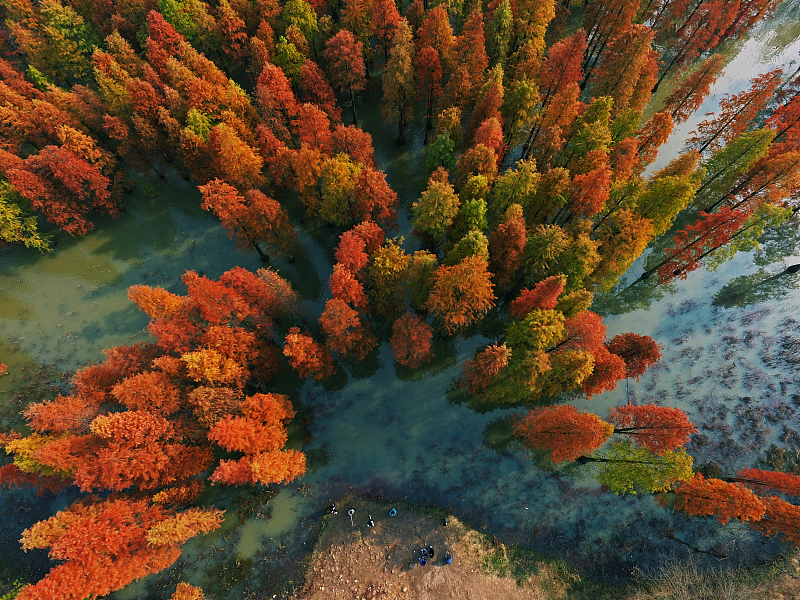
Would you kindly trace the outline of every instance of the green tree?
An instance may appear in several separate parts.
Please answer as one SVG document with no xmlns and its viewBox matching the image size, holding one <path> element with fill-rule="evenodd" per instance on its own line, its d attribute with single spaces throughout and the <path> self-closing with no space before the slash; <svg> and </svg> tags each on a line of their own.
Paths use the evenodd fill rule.
<svg viewBox="0 0 800 600">
<path fill-rule="evenodd" d="M 427 189 L 422 192 L 420 199 L 412 204 L 413 223 L 415 234 L 426 239 L 435 247 L 440 243 L 458 212 L 460 204 L 458 197 L 447 179 L 447 171 L 440 168 L 429 177 Z"/>
<path fill-rule="evenodd" d="M 414 85 L 414 71 L 413 67 L 414 53 L 414 47 L 411 30 L 405 17 L 400 22 L 395 31 L 390 56 L 386 70 L 383 75 L 383 90 L 382 113 L 385 120 L 390 122 L 397 118 L 398 126 L 398 144 L 403 145 L 405 141 L 405 128 L 413 113 Z"/>
<path fill-rule="evenodd" d="M 29 248 L 36 248 L 42 251 L 51 251 L 51 236 L 39 231 L 36 217 L 29 210 L 27 201 L 19 195 L 10 183 L 3 180 L 0 184 L 0 241 L 7 243 L 22 243 Z"/>
<path fill-rule="evenodd" d="M 585 457 L 578 462 L 600 462 L 601 468 L 596 480 L 615 494 L 621 495 L 627 493 L 636 494 L 640 492 L 652 493 L 670 490 L 676 483 L 688 481 L 695 475 L 692 469 L 693 459 L 684 449 L 666 451 L 660 456 L 650 452 L 647 448 L 635 446 L 632 441 L 626 441 L 611 445 L 607 453 L 597 457 Z"/>
</svg>

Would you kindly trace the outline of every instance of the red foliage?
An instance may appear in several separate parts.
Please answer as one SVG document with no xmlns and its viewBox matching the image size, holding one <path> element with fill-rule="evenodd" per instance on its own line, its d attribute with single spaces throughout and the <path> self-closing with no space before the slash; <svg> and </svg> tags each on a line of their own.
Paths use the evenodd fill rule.
<svg viewBox="0 0 800 600">
<path fill-rule="evenodd" d="M 726 55 L 720 54 L 714 54 L 705 61 L 699 68 L 683 81 L 664 101 L 664 109 L 669 111 L 675 124 L 683 123 L 700 107 L 707 96 L 713 83 L 717 80 L 723 69 Z"/>
<path fill-rule="evenodd" d="M 335 253 L 335 257 L 338 263 L 352 272 L 357 275 L 366 267 L 369 257 L 365 250 L 366 246 L 364 239 L 356 234 L 353 230 L 349 230 L 341 235 L 339 244 Z"/>
<path fill-rule="evenodd" d="M 754 520 L 749 524 L 751 529 L 755 530 L 767 536 L 784 536 L 796 545 L 800 545 L 800 507 L 784 501 L 777 497 L 760 498 L 765 508 L 764 516 L 759 520 Z"/>
<path fill-rule="evenodd" d="M 581 65 L 586 49 L 586 34 L 582 28 L 573 35 L 556 43 L 550 48 L 548 56 L 541 71 L 539 86 L 542 106 L 547 107 L 555 97 L 561 95 L 570 87 L 579 84 L 583 77 L 583 73 Z"/>
<path fill-rule="evenodd" d="M 651 337 L 630 333 L 626 333 L 615 336 L 608 342 L 607 347 L 610 352 L 621 357 L 625 363 L 627 372 L 626 376 L 639 378 L 649 366 L 660 360 L 661 356 L 658 344 Z"/>
<path fill-rule="evenodd" d="M 64 433 L 70 431 L 74 433 L 88 433 L 90 422 L 97 416 L 99 409 L 99 403 L 91 402 L 84 397 L 76 395 L 66 396 L 59 395 L 53 400 L 29 404 L 22 413 L 33 430 L 40 433 L 50 432 L 55 433 Z"/>
<path fill-rule="evenodd" d="M 321 109 L 327 114 L 331 122 L 337 123 L 341 122 L 341 109 L 337 106 L 334 92 L 324 75 L 322 71 L 314 61 L 307 59 L 301 67 L 299 87 L 303 100 L 307 101 Z"/>
<path fill-rule="evenodd" d="M 416 47 L 418 51 L 427 46 L 433 48 L 437 53 L 440 61 L 447 62 L 455 44 L 455 40 L 450 22 L 445 6 L 438 5 L 429 11 L 417 33 L 417 38 Z"/>
<path fill-rule="evenodd" d="M 332 151 L 332 142 L 329 118 L 325 112 L 319 108 L 309 103 L 304 103 L 299 109 L 294 124 L 300 143 L 307 147 L 318 151 L 326 155 L 331 155 Z"/>
<path fill-rule="evenodd" d="M 432 358 L 431 340 L 434 332 L 421 317 L 413 314 L 406 314 L 393 323 L 393 334 L 391 338 L 391 345 L 393 356 L 398 363 L 406 367 L 415 369 Z"/>
<path fill-rule="evenodd" d="M 490 117 L 482 122 L 475 132 L 473 139 L 473 145 L 481 144 L 493 150 L 496 154 L 498 158 L 498 163 L 501 163 L 506 150 L 506 145 L 504 141 L 503 128 L 500 120 L 496 117 Z"/>
<path fill-rule="evenodd" d="M 166 416 L 175 412 L 180 408 L 180 389 L 172 383 L 169 376 L 162 372 L 144 372 L 129 377 L 114 386 L 111 391 L 112 395 L 131 411 L 143 410 Z"/>
<path fill-rule="evenodd" d="M 511 349 L 504 344 L 500 345 L 496 343 L 487 347 L 463 364 L 463 372 L 461 378 L 461 383 L 471 395 L 476 395 L 486 388 L 508 363 L 511 356 Z"/>
<path fill-rule="evenodd" d="M 582 385 L 583 392 L 587 395 L 587 400 L 591 400 L 593 395 L 603 393 L 604 391 L 615 390 L 617 386 L 617 382 L 624 378 L 626 371 L 624 361 L 618 356 L 611 353 L 604 346 L 597 349 L 592 353 L 594 358 L 594 365 L 591 375 L 585 379 Z"/>
<path fill-rule="evenodd" d="M 611 188 L 612 171 L 604 160 L 601 165 L 584 174 L 575 175 L 572 181 L 573 189 L 568 201 L 570 207 L 574 214 L 585 217 L 592 217 L 602 210 L 608 200 Z"/>
<path fill-rule="evenodd" d="M 603 323 L 601 316 L 589 310 L 585 310 L 570 318 L 565 320 L 566 334 L 556 347 L 560 353 L 568 350 L 585 350 L 593 354 L 605 345 L 606 337 L 606 327 Z"/>
<path fill-rule="evenodd" d="M 662 111 L 652 116 L 638 133 L 637 137 L 639 158 L 642 165 L 647 165 L 654 161 L 658 153 L 659 148 L 667 141 L 673 129 L 674 125 L 670 113 L 666 111 Z"/>
<path fill-rule="evenodd" d="M 708 251 L 725 245 L 748 218 L 749 210 L 739 210 L 725 207 L 713 215 L 700 210 L 698 221 L 677 233 L 674 238 L 674 246 L 663 251 L 668 259 L 658 270 L 660 283 L 667 282 L 676 276 L 684 280 L 688 273 L 699 268 L 701 259 L 706 255 Z"/>
<path fill-rule="evenodd" d="M 766 506 L 754 493 L 740 483 L 729 483 L 716 479 L 704 479 L 702 474 L 696 473 L 694 479 L 680 484 L 676 491 L 676 498 L 675 509 L 691 515 L 709 516 L 713 514 L 723 525 L 733 518 L 745 521 L 752 521 L 759 522 L 765 514 Z M 760 522 L 753 525 L 759 526 Z"/>
<path fill-rule="evenodd" d="M 692 144 L 702 153 L 708 148 L 712 150 L 720 148 L 750 128 L 758 114 L 772 97 L 781 79 L 781 69 L 759 75 L 752 80 L 750 89 L 731 96 L 727 95 L 719 102 L 719 114 L 713 118 L 701 122 L 697 127 L 697 135 L 691 139 Z"/>
<path fill-rule="evenodd" d="M 660 455 L 667 451 L 676 449 L 688 443 L 690 435 L 697 432 L 696 426 L 689 421 L 685 412 L 678 408 L 664 407 L 651 404 L 643 405 L 626 405 L 609 410 L 608 419 L 615 427 L 615 432 L 631 436 L 637 444 L 648 449 L 655 454 Z"/>
<path fill-rule="evenodd" d="M 558 298 L 564 290 L 566 283 L 566 277 L 562 275 L 557 275 L 549 277 L 536 285 L 533 290 L 523 289 L 515 300 L 510 303 L 509 308 L 509 313 L 514 317 L 518 319 L 522 319 L 534 309 L 543 309 L 550 310 L 554 309 L 557 304 Z"/>
<path fill-rule="evenodd" d="M 187 270 L 182 277 L 183 281 L 192 300 L 199 310 L 202 318 L 212 324 L 225 324 L 232 318 L 240 321 L 253 311 L 247 302 L 237 293 L 223 283 L 211 280 L 192 271 Z"/>
<path fill-rule="evenodd" d="M 397 194 L 389 186 L 384 172 L 375 170 L 369 167 L 365 167 L 360 172 L 355 180 L 354 197 L 355 201 L 352 208 L 351 213 L 356 220 L 361 221 L 373 220 L 385 228 L 390 228 L 396 221 Z"/>
<path fill-rule="evenodd" d="M 571 405 L 562 405 L 543 408 L 536 408 L 526 415 L 520 417 L 514 422 L 513 429 L 514 435 L 521 438 L 524 444 L 529 447 L 549 452 L 551 460 L 557 463 L 574 460 L 579 457 L 589 454 L 598 448 L 609 438 L 613 431 L 613 427 L 601 420 L 598 416 L 578 409 Z"/>
<path fill-rule="evenodd" d="M 50 492 L 56 494 L 63 490 L 67 485 L 62 480 L 56 477 L 46 476 L 42 476 L 32 473 L 22 471 L 13 463 L 0 466 L 0 484 L 10 488 L 12 486 L 21 488 L 26 487 L 34 487 L 38 496 L 46 492 Z"/>
<path fill-rule="evenodd" d="M 368 307 L 368 301 L 362 285 L 355 277 L 352 271 L 346 267 L 340 264 L 336 264 L 329 280 L 329 285 L 333 298 L 348 302 L 355 308 L 360 310 L 366 312 Z"/>
<path fill-rule="evenodd" d="M 383 47 L 385 62 L 389 61 L 389 49 L 395 30 L 400 22 L 401 18 L 396 4 L 394 0 L 372 0 L 369 5 L 370 33 L 378 39 L 379 44 Z"/>
<path fill-rule="evenodd" d="M 376 165 L 371 135 L 365 131 L 352 125 L 346 126 L 338 123 L 332 135 L 333 149 L 334 154 L 343 153 L 347 154 L 352 158 L 354 162 L 358 162 L 375 169 Z"/>
<path fill-rule="evenodd" d="M 269 62 L 264 68 L 257 81 L 256 90 L 256 101 L 261 111 L 262 122 L 274 133 L 277 138 L 286 143 L 290 142 L 291 138 L 290 131 L 290 120 L 298 114 L 299 106 L 291 88 L 291 84 L 281 69 Z"/>
<path fill-rule="evenodd" d="M 327 345 L 330 350 L 338 354 L 343 358 L 352 358 L 357 361 L 363 360 L 377 344 L 377 340 L 366 328 L 358 312 L 349 307 L 344 301 L 334 298 L 326 302 L 326 306 L 319 320 L 327 339 Z"/>
<path fill-rule="evenodd" d="M 760 495 L 764 495 L 764 492 L 768 490 L 780 494 L 784 494 L 788 496 L 800 497 L 800 476 L 794 474 L 771 471 L 765 471 L 757 469 L 747 468 L 738 470 L 736 481 L 743 483 Z"/>
<path fill-rule="evenodd" d="M 23 532 L 22 543 L 24 549 L 49 548 L 50 558 L 64 562 L 51 570 L 46 577 L 37 583 L 23 588 L 16 597 L 22 600 L 80 600 L 84 598 L 103 596 L 147 575 L 167 568 L 180 557 L 180 546 L 188 539 L 200 533 L 207 533 L 220 526 L 223 511 L 191 509 L 183 513 L 175 513 L 157 505 L 149 505 L 148 500 L 107 499 L 100 501 L 94 499 L 75 504 Z"/>
<path fill-rule="evenodd" d="M 365 84 L 365 70 L 362 52 L 362 42 L 356 40 L 353 34 L 346 29 L 342 29 L 337 34 L 327 41 L 324 56 L 329 66 L 330 79 L 339 90 L 353 92 L 361 91 Z"/>
<path fill-rule="evenodd" d="M 286 337 L 283 353 L 289 359 L 292 366 L 298 372 L 301 377 L 313 376 L 315 380 L 325 379 L 333 374 L 334 369 L 332 359 L 328 350 L 316 342 L 307 334 L 300 332 L 299 328 L 293 326 Z"/>
</svg>

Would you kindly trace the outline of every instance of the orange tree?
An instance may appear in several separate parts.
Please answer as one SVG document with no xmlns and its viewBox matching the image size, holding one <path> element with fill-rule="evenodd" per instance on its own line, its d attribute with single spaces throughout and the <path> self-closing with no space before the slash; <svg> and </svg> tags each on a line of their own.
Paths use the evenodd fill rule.
<svg viewBox="0 0 800 600">
<path fill-rule="evenodd" d="M 106 349 L 106 361 L 81 368 L 75 376 L 73 393 L 27 406 L 24 414 L 32 431 L 28 436 L 6 435 L 0 440 L 15 462 L 0 468 L 0 481 L 9 485 L 74 486 L 83 492 L 100 492 L 104 497 L 88 496 L 47 520 L 34 525 L 23 534 L 23 548 L 49 548 L 51 558 L 61 561 L 40 583 L 22 589 L 19 598 L 79 599 L 106 594 L 144 576 L 166 568 L 179 558 L 181 545 L 192 536 L 218 528 L 223 511 L 184 506 L 199 499 L 207 479 L 213 484 L 266 484 L 292 481 L 305 472 L 305 455 L 286 447 L 286 424 L 295 414 L 286 395 L 253 392 L 276 372 L 280 352 L 274 340 L 273 326 L 278 317 L 293 309 L 297 296 L 275 272 L 263 270 L 257 275 L 238 267 L 223 274 L 216 282 L 188 270 L 182 278 L 189 294 L 180 297 L 161 288 L 131 286 L 128 296 L 152 319 L 148 327 L 156 341 Z"/>
</svg>

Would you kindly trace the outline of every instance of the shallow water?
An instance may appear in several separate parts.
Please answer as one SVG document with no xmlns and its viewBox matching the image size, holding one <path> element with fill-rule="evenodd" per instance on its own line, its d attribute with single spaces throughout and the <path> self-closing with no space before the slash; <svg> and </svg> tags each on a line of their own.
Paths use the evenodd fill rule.
<svg viewBox="0 0 800 600">
<path fill-rule="evenodd" d="M 269 505 L 269 516 L 247 516 L 240 525 L 237 507 L 248 490 L 211 490 L 204 500 L 229 510 L 222 530 L 187 543 L 180 568 L 185 580 L 236 598 L 245 589 L 273 582 L 270 573 L 295 560 L 311 541 L 316 520 L 330 501 L 354 491 L 442 506 L 503 539 L 561 553 L 599 574 L 625 578 L 633 567 L 658 561 L 661 553 L 684 552 L 685 547 L 667 538 L 666 531 L 699 548 L 723 547 L 734 563 L 758 560 L 784 548 L 736 526 L 718 527 L 715 521 L 683 518 L 657 505 L 651 496 L 617 498 L 600 490 L 590 466 L 567 466 L 555 471 L 540 470 L 514 443 L 509 444 L 505 419 L 519 409 L 480 412 L 458 402 L 449 391 L 462 362 L 489 339 L 479 336 L 444 343 L 433 362 L 414 375 L 395 367 L 388 344 L 381 346 L 373 375 L 353 374 L 335 391 L 306 382 L 298 396 L 313 414 L 306 451 L 324 457 L 301 482 L 283 487 Z M 127 300 L 125 290 L 132 284 L 158 285 L 182 294 L 181 273 L 190 268 L 214 278 L 237 264 L 253 270 L 263 266 L 257 256 L 239 253 L 214 216 L 201 210 L 198 190 L 176 177 L 167 181 L 152 179 L 128 198 L 128 210 L 118 219 L 100 219 L 93 234 L 76 240 L 58 233 L 58 246 L 52 256 L 16 249 L 0 249 L 0 360 L 9 365 L 9 375 L 0 378 L 0 391 L 5 399 L 21 388 L 25 367 L 52 363 L 65 372 L 102 357 L 102 348 L 145 339 L 147 318 Z M 632 399 L 684 408 L 701 430 L 689 449 L 698 463 L 715 460 L 727 471 L 754 464 L 758 454 L 772 442 L 800 444 L 796 377 L 785 349 L 796 328 L 798 291 L 790 286 L 780 296 L 755 305 L 713 306 L 712 301 L 730 280 L 759 272 L 754 253 L 740 255 L 714 273 L 699 271 L 657 295 L 638 294 L 644 308 L 615 306 L 613 298 L 600 300 L 610 336 L 629 331 L 650 335 L 664 345 L 664 359 L 638 381 L 623 382 L 617 391 L 573 403 L 604 417 L 608 409 Z M 655 164 L 662 167 L 682 146 L 682 140 L 726 92 L 738 93 L 755 74 L 780 66 L 796 69 L 800 45 L 799 0 L 787 0 L 775 21 L 756 28 L 746 39 L 729 45 L 731 60 L 699 114 L 676 130 Z M 421 127 L 416 121 L 404 147 L 395 146 L 396 130 L 380 121 L 377 92 L 359 107 L 359 123 L 372 133 L 378 160 L 401 199 L 401 235 L 411 235 L 406 211 L 426 182 Z M 311 320 L 321 309 L 332 260 L 327 227 L 300 231 L 306 250 L 293 265 L 277 259 L 273 264 L 307 297 L 302 309 Z M 34 506 L 6 537 L 6 542 L 53 507 L 34 499 L 26 492 L 3 492 L 4 513 L 13 506 Z M 149 578 L 116 595 L 121 599 L 160 593 Z M 783 256 L 788 265 L 797 258 L 796 242 Z M 339 506 L 339 518 L 347 519 L 346 507 Z M 630 271 L 641 273 L 641 259 Z M 363 524 L 368 515 L 353 515 Z"/>
</svg>

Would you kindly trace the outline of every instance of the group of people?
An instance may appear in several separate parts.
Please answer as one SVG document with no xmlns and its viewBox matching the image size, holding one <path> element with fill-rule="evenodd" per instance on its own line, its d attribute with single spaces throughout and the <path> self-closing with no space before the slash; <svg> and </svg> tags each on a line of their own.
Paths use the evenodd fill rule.
<svg viewBox="0 0 800 600">
<path fill-rule="evenodd" d="M 427 548 L 423 547 L 420 552 L 421 555 L 419 559 L 420 566 L 425 566 L 428 564 L 428 560 L 433 560 L 435 556 L 435 551 L 433 546 L 429 545 Z M 444 555 L 445 563 L 450 565 L 452 562 L 452 554 L 447 550 Z"/>
<path fill-rule="evenodd" d="M 420 566 L 426 566 L 428 563 L 428 559 L 433 560 L 435 556 L 434 546 L 430 545 L 426 549 L 424 546 L 421 550 L 421 555 L 419 559 Z M 447 550 L 444 555 L 445 563 L 447 564 L 451 564 L 453 559 L 452 554 Z M 328 512 L 334 515 L 338 514 L 337 506 L 333 504 L 328 507 Z M 367 526 L 370 527 L 374 527 L 375 523 L 371 515 L 368 515 Z M 388 516 L 393 517 L 397 515 L 397 510 L 393 508 L 388 511 Z M 355 512 L 352 508 L 347 512 L 351 519 L 351 525 L 353 522 L 352 517 Z M 445 526 L 448 524 L 446 518 L 443 523 Z"/>
</svg>

